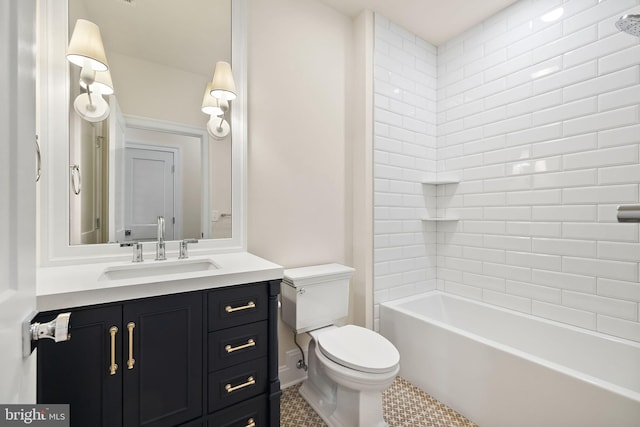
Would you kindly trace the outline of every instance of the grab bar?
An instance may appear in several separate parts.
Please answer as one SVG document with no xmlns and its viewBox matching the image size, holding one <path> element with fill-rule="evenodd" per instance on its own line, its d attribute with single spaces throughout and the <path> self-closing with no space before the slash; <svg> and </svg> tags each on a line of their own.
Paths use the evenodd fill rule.
<svg viewBox="0 0 640 427">
<path fill-rule="evenodd" d="M 634 205 L 619 205 L 617 208 L 617 218 L 618 222 L 629 222 L 636 223 L 640 222 L 640 204 Z"/>
</svg>

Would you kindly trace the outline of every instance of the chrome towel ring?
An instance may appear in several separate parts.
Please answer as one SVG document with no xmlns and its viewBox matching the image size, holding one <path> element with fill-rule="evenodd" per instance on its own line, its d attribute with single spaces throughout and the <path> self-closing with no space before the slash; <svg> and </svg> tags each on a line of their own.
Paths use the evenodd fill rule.
<svg viewBox="0 0 640 427">
<path fill-rule="evenodd" d="M 75 195 L 79 195 L 81 191 L 81 177 L 79 165 L 74 165 L 70 166 L 71 170 L 71 174 L 70 178 L 71 182 L 71 188 Z"/>
</svg>

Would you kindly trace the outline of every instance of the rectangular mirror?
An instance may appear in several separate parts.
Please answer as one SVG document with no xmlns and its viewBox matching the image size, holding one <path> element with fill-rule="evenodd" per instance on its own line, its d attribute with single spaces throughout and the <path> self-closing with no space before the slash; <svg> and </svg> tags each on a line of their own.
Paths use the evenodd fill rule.
<svg viewBox="0 0 640 427">
<path fill-rule="evenodd" d="M 103 120 L 92 122 L 84 119 L 69 105 L 69 162 L 70 172 L 69 241 L 71 245 L 154 240 L 157 216 L 166 218 L 166 240 L 224 238 L 231 238 L 231 134 L 220 140 L 211 139 L 205 131 L 209 117 L 200 110 L 204 89 L 211 80 L 216 61 L 231 62 L 231 0 L 110 0 L 68 0 L 68 35 L 70 39 L 78 19 L 88 20 L 99 27 L 115 93 L 107 98 L 111 113 Z M 70 66 L 70 104 L 86 91 L 80 84 L 80 67 Z"/>
<path fill-rule="evenodd" d="M 168 239 L 199 238 L 200 242 L 191 252 L 226 252 L 246 250 L 245 219 L 246 187 L 246 0 L 39 0 L 38 71 L 38 94 L 37 110 L 43 162 L 42 178 L 39 184 L 39 229 L 40 264 L 44 266 L 109 260 L 131 256 L 117 243 L 129 240 L 147 240 L 158 215 L 165 216 L 172 229 Z M 80 69 L 66 60 L 66 49 L 77 18 L 89 19 L 100 27 L 115 93 L 104 97 L 110 108 L 108 119 L 90 123 L 74 111 L 74 99 L 85 92 L 79 85 Z M 216 62 L 222 60 L 231 63 L 238 96 L 231 104 L 225 118 L 230 124 L 230 135 L 221 140 L 211 138 L 206 127 L 210 117 L 200 111 L 206 85 L 212 78 Z M 149 167 L 156 155 L 170 158 L 167 175 L 153 174 Z M 146 189 L 157 190 L 157 180 L 170 181 L 174 191 L 157 194 L 154 202 L 148 202 Z M 160 212 L 148 208 L 159 200 L 169 207 Z M 153 179 L 139 181 L 131 177 L 151 175 Z M 170 241 L 166 251 L 178 250 Z M 142 153 L 147 160 L 136 163 Z"/>
</svg>

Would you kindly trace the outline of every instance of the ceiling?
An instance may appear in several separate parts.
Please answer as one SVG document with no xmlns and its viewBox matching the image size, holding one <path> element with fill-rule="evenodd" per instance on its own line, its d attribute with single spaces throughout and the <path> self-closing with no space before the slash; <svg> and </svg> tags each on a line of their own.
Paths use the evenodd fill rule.
<svg viewBox="0 0 640 427">
<path fill-rule="evenodd" d="M 500 10 L 516 2 L 518 0 L 319 0 L 348 16 L 355 16 L 364 9 L 368 9 L 380 14 L 432 44 L 437 46 L 443 43 L 488 18 Z"/>
</svg>

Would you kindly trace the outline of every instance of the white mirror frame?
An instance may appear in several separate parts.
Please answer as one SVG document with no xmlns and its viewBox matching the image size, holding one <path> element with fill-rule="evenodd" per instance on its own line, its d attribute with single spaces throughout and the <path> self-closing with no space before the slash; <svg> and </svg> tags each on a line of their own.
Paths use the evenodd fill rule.
<svg viewBox="0 0 640 427">
<path fill-rule="evenodd" d="M 68 6 L 66 1 L 56 0 L 39 0 L 38 45 L 37 94 L 39 107 L 37 121 L 43 161 L 42 168 L 42 178 L 39 182 L 38 237 L 40 266 L 50 266 L 122 260 L 131 259 L 131 248 L 121 248 L 116 244 L 69 245 L 69 184 L 70 180 L 69 157 L 69 66 L 65 56 L 68 39 Z M 246 103 L 247 99 L 247 0 L 232 0 L 232 65 L 238 96 L 231 104 L 232 162 L 232 237 L 227 239 L 206 239 L 189 248 L 192 255 L 214 253 L 246 251 L 246 163 L 247 131 Z M 177 252 L 177 243 L 167 243 L 167 253 Z M 153 245 L 146 245 L 145 250 L 148 259 L 155 250 Z"/>
</svg>

